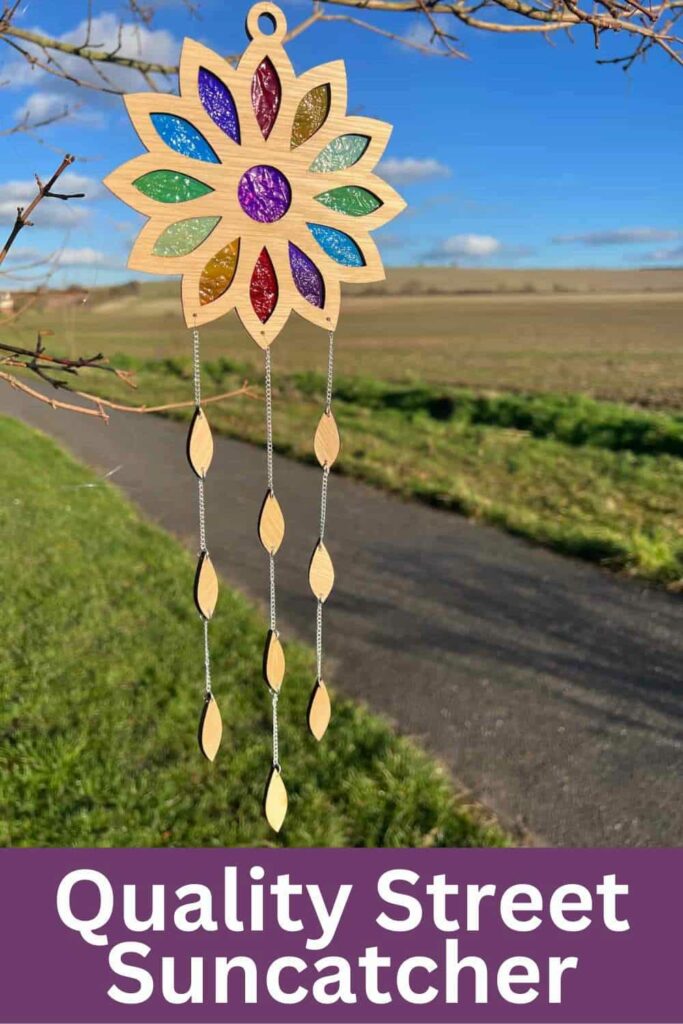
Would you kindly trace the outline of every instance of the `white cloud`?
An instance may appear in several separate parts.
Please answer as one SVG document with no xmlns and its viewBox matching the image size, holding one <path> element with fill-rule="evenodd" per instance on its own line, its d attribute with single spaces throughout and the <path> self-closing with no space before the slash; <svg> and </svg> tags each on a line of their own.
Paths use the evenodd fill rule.
<svg viewBox="0 0 683 1024">
<path fill-rule="evenodd" d="M 583 244 L 597 247 L 602 246 L 640 244 L 668 241 L 683 237 L 683 232 L 672 229 L 662 229 L 650 227 L 636 227 L 590 232 L 579 234 L 571 234 L 555 236 L 552 241 L 557 244 Z"/>
<path fill-rule="evenodd" d="M 648 261 L 653 262 L 678 263 L 683 261 L 683 244 L 678 246 L 666 247 L 647 253 L 645 257 Z"/>
<path fill-rule="evenodd" d="M 85 193 L 85 199 L 90 200 L 99 198 L 107 194 L 106 190 L 99 180 L 83 174 L 73 171 L 67 171 L 58 180 L 55 186 L 55 191 L 66 193 Z"/>
<path fill-rule="evenodd" d="M 121 265 L 121 261 L 102 251 L 89 246 L 79 247 L 71 247 L 67 246 L 48 252 L 29 246 L 17 246 L 12 248 L 8 257 L 13 263 L 27 264 L 32 263 L 64 267 L 90 266 L 107 267 L 117 267 Z"/>
<path fill-rule="evenodd" d="M 61 121 L 67 118 L 71 121 L 96 126 L 102 125 L 102 117 L 99 112 L 85 108 L 81 103 L 73 103 L 63 90 L 52 92 L 37 90 L 29 95 L 23 104 L 16 109 L 14 117 L 17 122 L 25 122 L 30 125 Z"/>
<path fill-rule="evenodd" d="M 489 257 L 499 253 L 503 247 L 499 239 L 489 235 L 471 234 L 457 234 L 444 239 L 432 248 L 427 257 L 433 260 L 451 260 L 463 258 L 477 260 Z"/>
<path fill-rule="evenodd" d="M 64 267 L 87 266 L 118 266 L 117 262 L 103 252 L 90 247 L 66 247 L 57 251 L 50 257 L 49 262 Z"/>
<path fill-rule="evenodd" d="M 19 120 L 41 121 L 49 118 L 61 116 L 69 107 L 61 97 L 49 92 L 37 91 L 29 95 L 28 99 L 15 111 L 15 117 Z"/>
<path fill-rule="evenodd" d="M 43 228 L 58 227 L 74 227 L 87 219 L 89 212 L 82 200 L 64 201 L 53 199 L 45 199 L 40 203 L 31 216 L 31 221 L 36 225 Z M 0 221 L 9 225 L 14 222 L 18 207 L 26 207 L 36 195 L 36 181 L 26 181 L 12 181 L 0 184 Z M 65 191 L 69 191 L 68 181 L 60 180 Z"/>
<path fill-rule="evenodd" d="M 54 187 L 56 192 L 65 194 L 76 193 L 85 193 L 85 198 L 64 201 L 54 198 L 46 198 L 39 204 L 31 215 L 31 221 L 39 228 L 69 228 L 82 224 L 90 216 L 90 208 L 87 201 L 96 199 L 105 194 L 104 187 L 95 179 L 79 173 L 68 171 L 60 177 Z M 14 221 L 18 207 L 26 207 L 36 195 L 36 180 L 26 179 L 0 183 L 0 222 L 4 222 L 8 225 Z"/>
<path fill-rule="evenodd" d="M 449 168 L 435 159 L 431 158 L 409 158 L 388 158 L 380 162 L 377 169 L 379 175 L 391 183 L 398 186 L 411 184 L 432 179 L 449 177 L 451 172 Z"/>
</svg>

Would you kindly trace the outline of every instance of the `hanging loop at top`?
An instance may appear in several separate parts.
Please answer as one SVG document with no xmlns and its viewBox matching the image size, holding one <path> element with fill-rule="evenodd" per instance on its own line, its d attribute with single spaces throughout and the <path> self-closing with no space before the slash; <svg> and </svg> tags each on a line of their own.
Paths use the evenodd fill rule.
<svg viewBox="0 0 683 1024">
<path fill-rule="evenodd" d="M 283 11 L 274 3 L 266 1 L 257 3 L 250 9 L 247 17 L 246 26 L 247 33 L 252 40 L 259 38 L 279 44 L 283 42 L 287 29 L 287 23 Z M 272 32 L 262 31 L 260 19 L 268 21 L 273 28 Z"/>
</svg>

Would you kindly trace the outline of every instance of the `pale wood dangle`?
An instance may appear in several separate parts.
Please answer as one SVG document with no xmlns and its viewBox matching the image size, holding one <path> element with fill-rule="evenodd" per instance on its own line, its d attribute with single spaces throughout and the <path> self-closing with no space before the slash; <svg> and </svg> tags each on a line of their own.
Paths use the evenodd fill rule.
<svg viewBox="0 0 683 1024">
<path fill-rule="evenodd" d="M 331 721 L 331 703 L 329 693 L 322 677 L 323 667 L 323 606 L 331 594 L 335 580 L 334 567 L 325 543 L 329 481 L 331 468 L 338 458 L 341 450 L 341 442 L 338 427 L 331 407 L 332 403 L 334 366 L 334 333 L 331 328 L 328 332 L 328 357 L 325 407 L 318 423 L 314 438 L 314 451 L 322 470 L 320 509 L 320 534 L 309 564 L 309 585 L 317 601 L 316 614 L 316 661 L 317 667 L 316 680 L 310 698 L 307 715 L 308 728 L 319 743 L 324 736 Z"/>
<path fill-rule="evenodd" d="M 314 595 L 321 603 L 325 602 L 333 589 L 335 576 L 332 560 L 323 542 L 319 540 L 313 552 L 309 567 L 309 584 Z"/>
<path fill-rule="evenodd" d="M 214 451 L 213 437 L 206 417 L 201 406 L 201 373 L 199 332 L 195 324 L 192 334 L 193 374 L 195 409 L 188 433 L 186 451 L 189 464 L 197 479 L 199 542 L 200 551 L 194 579 L 193 594 L 196 607 L 202 620 L 204 657 L 204 700 L 199 719 L 198 740 L 200 751 L 208 761 L 213 762 L 220 746 L 222 734 L 222 719 L 212 691 L 209 623 L 215 612 L 219 591 L 218 577 L 208 551 L 206 535 L 205 479 L 212 462 Z"/>
<path fill-rule="evenodd" d="M 264 812 L 269 825 L 276 832 L 280 832 L 286 816 L 288 807 L 288 797 L 279 766 L 273 766 L 269 774 L 264 797 Z"/>
<path fill-rule="evenodd" d="M 209 761 L 214 762 L 220 746 L 223 728 L 219 708 L 212 694 L 208 693 L 206 696 L 200 718 L 198 739 L 200 750 Z"/>
<path fill-rule="evenodd" d="M 321 467 L 330 469 L 339 456 L 341 445 L 340 437 L 335 418 L 331 410 L 326 410 L 321 417 L 314 437 L 314 449 L 316 457 Z"/>
<path fill-rule="evenodd" d="M 258 518 L 258 533 L 262 544 L 268 555 L 269 581 L 269 627 L 264 648 L 262 672 L 264 679 L 270 690 L 272 710 L 272 759 L 264 799 L 264 811 L 267 822 L 274 831 L 279 832 L 284 822 L 288 805 L 288 799 L 280 764 L 278 707 L 281 688 L 284 680 L 286 664 L 277 624 L 276 581 L 276 556 L 285 537 L 285 523 L 282 510 L 274 492 L 272 370 L 271 354 L 269 346 L 265 352 L 264 374 L 267 490 Z"/>
<path fill-rule="evenodd" d="M 285 533 L 285 522 L 280 505 L 273 492 L 269 488 L 262 504 L 258 522 L 258 532 L 261 543 L 267 552 L 272 555 L 276 554 L 282 544 Z"/>
<path fill-rule="evenodd" d="M 308 723 L 310 731 L 318 742 L 322 740 L 330 722 L 331 716 L 331 704 L 328 691 L 323 680 L 318 680 L 313 688 L 308 709 Z"/>
<path fill-rule="evenodd" d="M 278 692 L 284 679 L 286 665 L 284 651 L 277 632 L 271 629 L 268 632 L 264 649 L 263 664 L 263 678 L 272 691 Z"/>
<path fill-rule="evenodd" d="M 199 557 L 195 578 L 194 589 L 194 597 L 196 606 L 200 614 L 204 619 L 209 620 L 213 617 L 218 598 L 219 586 L 217 575 L 208 551 L 202 551 Z"/>
<path fill-rule="evenodd" d="M 213 458 L 214 446 L 212 433 L 207 419 L 201 407 L 197 407 L 192 420 L 188 434 L 187 445 L 187 456 L 190 466 L 197 477 L 204 479 L 210 467 Z"/>
</svg>

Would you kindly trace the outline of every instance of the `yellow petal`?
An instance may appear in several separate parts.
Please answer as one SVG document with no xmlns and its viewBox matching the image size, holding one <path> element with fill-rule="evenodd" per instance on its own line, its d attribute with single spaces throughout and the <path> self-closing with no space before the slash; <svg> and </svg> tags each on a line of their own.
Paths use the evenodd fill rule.
<svg viewBox="0 0 683 1024">
<path fill-rule="evenodd" d="M 322 126 L 328 117 L 331 99 L 331 90 L 329 84 L 325 84 L 316 87 L 308 92 L 302 99 L 296 112 L 293 124 L 291 144 L 292 150 L 310 139 Z"/>
<path fill-rule="evenodd" d="M 228 290 L 234 278 L 237 266 L 240 244 L 241 240 L 237 239 L 219 251 L 207 263 L 201 273 L 199 285 L 199 299 L 201 305 L 207 305 L 219 298 Z"/>
</svg>

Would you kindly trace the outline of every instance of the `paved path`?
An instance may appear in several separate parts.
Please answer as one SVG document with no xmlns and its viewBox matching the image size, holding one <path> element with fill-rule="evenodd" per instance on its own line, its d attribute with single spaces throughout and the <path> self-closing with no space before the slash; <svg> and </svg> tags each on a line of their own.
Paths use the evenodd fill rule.
<svg viewBox="0 0 683 1024">
<path fill-rule="evenodd" d="M 334 669 L 327 673 L 339 690 L 385 713 L 442 759 L 461 782 L 508 823 L 528 829 L 539 841 L 560 845 L 683 845 L 683 600 L 612 576 L 454 515 L 394 499 L 351 480 L 333 477 L 330 490 L 329 545 L 337 570 L 337 584 L 325 611 L 326 648 Z M 151 417 L 117 416 L 107 425 L 51 410 L 5 388 L 0 397 L 0 411 L 19 416 L 53 434 L 93 467 L 106 471 L 123 464 L 114 479 L 148 515 L 195 548 L 195 488 L 184 458 L 184 426 Z M 266 562 L 255 532 L 255 520 L 264 491 L 264 459 L 258 448 L 220 438 L 207 488 L 209 541 L 214 559 L 225 578 L 261 602 L 266 590 Z M 285 633 L 313 641 L 314 604 L 307 586 L 307 561 L 316 536 L 320 477 L 316 469 L 277 459 L 276 488 L 287 519 L 287 538 L 278 558 L 280 620 Z"/>
</svg>

